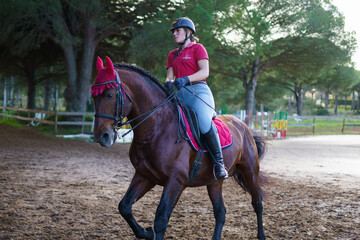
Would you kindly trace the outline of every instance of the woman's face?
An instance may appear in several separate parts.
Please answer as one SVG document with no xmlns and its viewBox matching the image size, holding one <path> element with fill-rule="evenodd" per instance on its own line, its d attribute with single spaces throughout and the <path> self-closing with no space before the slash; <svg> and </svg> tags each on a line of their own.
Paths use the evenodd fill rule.
<svg viewBox="0 0 360 240">
<path fill-rule="evenodd" d="M 183 27 L 174 29 L 173 33 L 174 39 L 177 44 L 180 44 L 185 40 L 186 34 L 185 28 L 181 28 Z"/>
</svg>

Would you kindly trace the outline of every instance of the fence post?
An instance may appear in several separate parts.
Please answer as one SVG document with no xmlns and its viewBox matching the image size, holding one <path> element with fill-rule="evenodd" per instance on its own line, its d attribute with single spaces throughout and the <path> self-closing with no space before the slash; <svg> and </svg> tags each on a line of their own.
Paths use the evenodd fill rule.
<svg viewBox="0 0 360 240">
<path fill-rule="evenodd" d="M 57 117 L 58 119 L 57 115 L 57 111 L 55 111 L 55 136 L 57 133 L 57 122 L 58 120 Z"/>
<path fill-rule="evenodd" d="M 313 122 L 313 134 L 315 134 L 315 117 L 314 115 Z"/>
<path fill-rule="evenodd" d="M 343 134 L 344 130 L 345 122 L 345 117 L 343 120 L 342 130 L 341 131 Z"/>
<path fill-rule="evenodd" d="M 258 117 L 258 111 L 256 111 L 255 114 L 256 114 L 255 119 L 255 129 L 257 129 Z"/>
<path fill-rule="evenodd" d="M 82 126 L 82 134 L 84 134 L 84 126 L 85 116 L 85 112 L 83 112 L 82 119 L 82 123 L 83 121 Z"/>
</svg>

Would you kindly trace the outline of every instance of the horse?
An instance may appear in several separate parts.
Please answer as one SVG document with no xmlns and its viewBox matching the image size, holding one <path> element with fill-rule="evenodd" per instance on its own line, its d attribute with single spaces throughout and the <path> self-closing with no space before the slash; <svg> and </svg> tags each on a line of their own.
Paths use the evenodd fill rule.
<svg viewBox="0 0 360 240">
<path fill-rule="evenodd" d="M 95 107 L 94 138 L 101 146 L 108 147 L 114 143 L 117 137 L 116 130 L 122 124 L 128 123 L 132 126 L 133 138 L 129 152 L 129 157 L 135 171 L 130 184 L 118 207 L 119 212 L 131 228 L 138 239 L 164 239 L 170 216 L 184 189 L 188 187 L 206 186 L 214 210 L 215 224 L 212 239 L 221 239 L 222 229 L 225 222 L 226 211 L 222 194 L 223 180 L 218 181 L 214 179 L 211 160 L 208 153 L 204 154 L 202 165 L 194 179 L 189 182 L 189 172 L 197 154 L 186 140 L 178 142 L 177 136 L 178 126 L 178 116 L 176 104 L 169 98 L 165 89 L 159 81 L 147 71 L 139 67 L 126 64 L 113 64 L 110 58 L 106 57 L 106 67 L 98 56 L 97 63 L 97 73 L 95 84 L 91 87 Z M 252 133 L 245 123 L 231 115 L 221 115 L 216 117 L 224 122 L 231 132 L 233 139 L 233 145 L 223 150 L 224 163 L 228 170 L 230 177 L 234 177 L 236 181 L 246 192 L 250 193 L 252 200 L 252 205 L 257 217 L 257 239 L 265 239 L 262 216 L 263 206 L 262 202 L 264 194 L 261 187 L 265 182 L 265 178 L 260 169 L 259 162 L 266 150 L 266 143 L 263 136 Z M 157 184 L 163 187 L 162 195 L 157 209 L 153 227 L 144 228 L 138 224 L 132 213 L 132 205 L 143 197 L 143 196 Z M 125 116 L 128 121 L 124 122 Z"/>
</svg>

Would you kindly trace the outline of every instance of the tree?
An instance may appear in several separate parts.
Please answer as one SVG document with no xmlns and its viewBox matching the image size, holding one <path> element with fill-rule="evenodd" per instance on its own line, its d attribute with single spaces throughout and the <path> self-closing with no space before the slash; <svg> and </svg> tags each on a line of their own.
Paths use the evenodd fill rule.
<svg viewBox="0 0 360 240">
<path fill-rule="evenodd" d="M 11 37 L 6 41 L 2 43 L 0 47 L 0 72 L 1 72 L 9 76 L 19 76 L 21 80 L 25 80 L 27 88 L 27 108 L 32 109 L 36 108 L 35 102 L 36 90 L 36 86 L 43 81 L 49 81 L 49 79 L 56 81 L 64 77 L 64 70 L 61 69 L 59 62 L 59 48 L 50 41 L 46 41 L 38 44 L 38 46 L 24 51 L 18 49 L 19 46 L 14 46 L 13 41 L 10 41 Z M 50 65 L 53 65 L 53 71 L 50 70 Z"/>
<path fill-rule="evenodd" d="M 273 81 L 283 86 L 293 92 L 296 102 L 298 115 L 302 115 L 303 104 L 306 88 L 312 89 L 321 78 L 321 73 L 339 63 L 345 63 L 350 61 L 349 51 L 338 46 L 326 39 L 313 38 L 301 37 L 303 38 L 279 39 L 273 43 L 273 48 L 282 47 L 285 42 L 289 42 L 295 48 L 291 49 L 274 64 L 273 70 L 277 71 L 276 77 L 274 77 Z"/>
<path fill-rule="evenodd" d="M 27 1 L 15 0 L 10 3 L 3 4 L 7 12 L 18 13 L 14 15 L 8 14 L 4 19 L 8 26 L 10 32 L 19 29 L 25 29 L 18 33 L 24 37 L 16 39 L 21 44 L 25 41 L 34 45 L 46 38 L 50 39 L 55 43 L 60 46 L 63 52 L 66 64 L 67 72 L 67 86 L 64 95 L 67 102 L 67 111 L 85 111 L 87 101 L 89 94 L 90 81 L 93 68 L 92 67 L 96 48 L 105 37 L 117 37 L 115 45 L 120 46 L 128 44 L 132 37 L 131 33 L 133 29 L 140 28 L 145 21 L 161 9 L 168 7 L 171 3 L 153 0 L 115 1 L 107 1 L 93 0 L 89 1 L 75 0 L 59 0 L 39 1 L 41 0 Z M 30 44 L 24 45 L 31 48 Z"/>
<path fill-rule="evenodd" d="M 360 71 L 355 71 L 356 84 L 354 85 L 353 90 L 357 91 L 357 94 L 358 96 L 356 110 L 357 114 L 360 114 Z"/>
<path fill-rule="evenodd" d="M 204 44 L 210 57 L 210 61 L 212 62 L 212 56 L 215 50 L 220 43 L 216 35 L 219 25 L 216 24 L 218 15 L 224 12 L 228 11 L 234 0 L 219 1 L 213 0 L 198 0 L 196 1 L 188 0 L 182 1 L 174 1 L 174 5 L 170 8 L 156 14 L 152 18 L 145 22 L 143 28 L 139 29 L 132 34 L 135 36 L 131 42 L 129 51 L 130 55 L 130 60 L 156 74 L 162 76 L 165 80 L 166 72 L 166 63 L 169 51 L 178 47 L 174 42 L 171 32 L 169 30 L 173 21 L 177 18 L 186 16 L 194 21 L 196 28 L 196 36 L 200 39 L 200 43 Z"/>
<path fill-rule="evenodd" d="M 255 2 L 243 0 L 238 3 L 228 15 L 224 14 L 222 22 L 228 25 L 228 29 L 224 33 L 226 38 L 231 33 L 234 35 L 231 41 L 224 40 L 223 51 L 219 51 L 220 57 L 216 58 L 223 63 L 217 65 L 222 67 L 216 71 L 241 80 L 246 92 L 246 108 L 253 111 L 255 104 L 255 91 L 260 74 L 287 56 L 292 55 L 294 51 L 302 40 L 307 41 L 310 39 L 328 39 L 333 43 L 338 46 L 346 41 L 341 42 L 341 37 L 345 36 L 343 33 L 343 17 L 337 12 L 335 8 L 326 1 L 317 0 L 305 1 L 288 1 L 282 0 L 276 1 L 264 0 Z M 303 64 L 298 61 L 298 65 Z"/>
</svg>

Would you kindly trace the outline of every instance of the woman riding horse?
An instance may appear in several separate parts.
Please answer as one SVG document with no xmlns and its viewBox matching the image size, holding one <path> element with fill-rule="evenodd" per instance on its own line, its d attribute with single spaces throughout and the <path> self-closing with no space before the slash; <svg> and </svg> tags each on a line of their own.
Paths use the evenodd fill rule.
<svg viewBox="0 0 360 240">
<path fill-rule="evenodd" d="M 213 164 L 209 154 L 205 154 L 201 167 L 192 181 L 189 180 L 191 169 L 196 157 L 197 153 L 187 141 L 177 141 L 177 133 L 179 129 L 179 117 L 176 105 L 171 100 L 175 95 L 167 96 L 165 89 L 157 79 L 147 72 L 139 67 L 123 64 L 113 65 L 111 59 L 106 56 L 106 68 L 98 56 L 97 65 L 97 75 L 91 88 L 91 92 L 95 105 L 94 140 L 107 148 L 114 143 L 117 137 L 116 130 L 124 124 L 130 124 L 134 135 L 129 152 L 129 159 L 136 170 L 127 191 L 120 202 L 118 207 L 121 215 L 129 225 L 138 239 L 164 239 L 167 226 L 172 212 L 185 188 L 192 187 L 206 186 L 214 210 L 215 224 L 212 240 L 220 240 L 225 220 L 226 211 L 222 194 L 223 181 L 216 181 L 211 171 Z M 243 189 L 251 194 L 253 208 L 257 217 L 257 238 L 265 240 L 262 215 L 263 208 L 262 201 L 263 193 L 261 187 L 264 179 L 260 171 L 259 161 L 264 155 L 266 147 L 264 138 L 253 134 L 244 122 L 231 115 L 223 115 L 215 117 L 224 123 L 231 133 L 232 139 L 232 145 L 223 150 L 223 162 L 228 167 L 229 173 Z M 132 211 L 132 206 L 157 185 L 163 186 L 163 190 L 159 204 L 157 208 L 153 227 L 144 228 L 136 220 Z M 177 77 L 173 83 L 180 89 L 179 97 L 186 97 L 188 87 L 204 90 L 206 97 L 210 91 L 204 83 L 185 86 L 188 79 L 194 80 L 198 70 L 195 73 L 186 77 L 175 72 L 173 76 Z M 200 120 L 208 124 L 201 124 L 203 134 L 210 130 L 205 127 L 210 125 L 206 120 Z M 190 42 L 179 56 L 186 57 L 185 53 L 195 47 L 189 47 Z M 207 59 L 203 60 L 200 65 L 207 64 Z M 129 120 L 123 123 L 125 117 Z M 217 135 L 214 130 L 211 135 Z M 177 56 L 174 61 L 178 61 Z M 212 154 L 213 149 L 209 149 Z"/>
<path fill-rule="evenodd" d="M 206 83 L 206 79 L 209 75 L 209 60 L 207 52 L 203 45 L 194 42 L 195 26 L 192 20 L 186 17 L 182 17 L 175 20 L 172 25 L 170 30 L 173 34 L 175 42 L 180 45 L 178 48 L 171 51 L 168 56 L 167 66 L 167 76 L 165 86 L 171 93 L 174 84 L 178 90 L 177 97 L 181 101 L 187 106 L 195 111 L 199 121 L 199 126 L 201 134 L 201 138 L 210 154 L 214 164 L 215 172 L 215 176 L 217 180 L 221 180 L 227 178 L 228 174 L 223 162 L 223 157 L 219 138 L 216 127 L 212 121 L 216 114 L 214 110 L 215 108 L 214 98 L 210 89 Z"/>
</svg>

